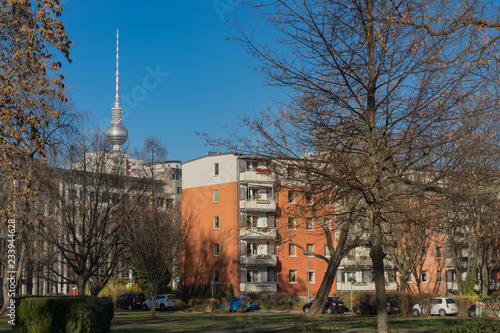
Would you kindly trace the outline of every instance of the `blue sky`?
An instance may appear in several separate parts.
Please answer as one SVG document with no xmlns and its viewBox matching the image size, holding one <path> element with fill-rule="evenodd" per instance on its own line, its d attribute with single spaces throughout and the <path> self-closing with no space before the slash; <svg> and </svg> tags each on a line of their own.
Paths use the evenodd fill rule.
<svg viewBox="0 0 500 333">
<path fill-rule="evenodd" d="M 115 71 L 116 29 L 120 29 L 120 104 L 124 110 L 123 121 L 129 132 L 129 146 L 140 148 L 146 136 L 157 136 L 165 145 L 169 153 L 168 158 L 184 161 L 204 155 L 211 149 L 195 132 L 207 132 L 213 137 L 227 137 L 229 132 L 222 127 L 238 123 L 237 116 L 246 111 L 267 109 L 273 99 L 278 100 L 282 94 L 278 88 L 262 86 L 260 74 L 252 69 L 253 60 L 236 41 L 226 39 L 235 35 L 226 21 L 232 14 L 248 29 L 261 23 L 241 5 L 233 4 L 232 0 L 150 0 L 142 2 L 123 0 L 63 0 L 63 22 L 70 39 L 74 42 L 70 55 L 73 62 L 64 64 L 62 70 L 74 102 L 79 110 L 92 111 L 91 126 L 99 126 L 104 130 L 109 126 L 115 91 Z"/>
</svg>

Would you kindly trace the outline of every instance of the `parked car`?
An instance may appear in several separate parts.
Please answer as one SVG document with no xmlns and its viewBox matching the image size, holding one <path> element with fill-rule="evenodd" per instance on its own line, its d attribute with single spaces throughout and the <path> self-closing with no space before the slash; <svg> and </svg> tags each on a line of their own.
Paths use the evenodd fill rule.
<svg viewBox="0 0 500 333">
<path fill-rule="evenodd" d="M 467 315 L 470 317 L 482 317 L 486 316 L 489 317 L 491 316 L 496 317 L 500 317 L 500 299 L 491 298 L 481 302 L 477 302 L 471 305 L 467 310 Z"/>
<path fill-rule="evenodd" d="M 143 303 L 145 299 L 145 296 L 141 293 L 127 293 L 118 297 L 116 301 L 116 308 L 122 308 L 130 310 L 137 309 L 141 309 Z"/>
<path fill-rule="evenodd" d="M 176 295 L 172 294 L 158 294 L 156 297 L 156 301 L 155 308 L 164 311 L 168 309 L 173 309 L 175 305 L 175 301 L 178 301 L 179 299 Z M 151 298 L 142 303 L 142 309 L 146 311 L 150 310 L 152 307 L 152 298 Z"/>
<path fill-rule="evenodd" d="M 454 299 L 446 297 L 436 297 L 431 300 L 427 300 L 420 303 L 414 305 L 412 309 L 412 316 L 418 316 L 421 314 L 438 315 L 442 317 L 449 315 L 458 315 L 458 308 Z"/>
<path fill-rule="evenodd" d="M 327 314 L 340 313 L 344 313 L 346 310 L 344 304 L 344 302 L 339 298 L 341 297 L 328 297 L 324 307 L 324 312 L 329 313 Z M 306 314 L 310 309 L 312 305 L 312 301 L 303 306 L 303 310 Z"/>
<path fill-rule="evenodd" d="M 373 315 L 377 314 L 377 310 L 376 301 L 370 298 L 368 298 L 362 302 L 357 304 L 353 307 L 353 311 L 358 314 L 364 316 L 369 315 Z M 399 312 L 399 308 L 396 297 L 387 297 L 386 300 L 387 310 L 388 314 L 393 314 Z"/>
<path fill-rule="evenodd" d="M 397 298 L 393 297 L 388 297 L 386 300 L 387 304 L 387 308 L 388 314 L 392 314 L 399 313 L 400 310 Z"/>
<path fill-rule="evenodd" d="M 476 317 L 476 304 L 474 304 L 470 306 L 469 307 L 467 310 L 467 313 L 468 317 Z"/>
<path fill-rule="evenodd" d="M 220 307 L 221 310 L 234 311 L 253 311 L 256 309 L 255 305 L 251 299 L 251 298 L 244 296 L 243 297 L 239 296 L 235 296 L 227 299 L 226 302 L 222 303 Z"/>
</svg>

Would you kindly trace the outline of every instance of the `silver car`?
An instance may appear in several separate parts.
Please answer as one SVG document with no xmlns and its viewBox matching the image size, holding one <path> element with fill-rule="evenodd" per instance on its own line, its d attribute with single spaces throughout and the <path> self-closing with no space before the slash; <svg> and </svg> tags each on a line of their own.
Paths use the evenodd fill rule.
<svg viewBox="0 0 500 333">
<path fill-rule="evenodd" d="M 175 295 L 171 294 L 158 294 L 156 297 L 156 302 L 155 307 L 160 310 L 163 311 L 174 308 L 174 304 L 178 299 Z M 146 311 L 148 311 L 152 306 L 152 300 L 151 298 L 142 303 L 142 309 Z"/>
<path fill-rule="evenodd" d="M 420 303 L 414 305 L 412 309 L 412 316 L 418 316 L 422 314 L 437 315 L 444 317 L 450 315 L 458 315 L 458 308 L 454 299 L 446 297 L 436 297 L 431 300 L 427 300 Z"/>
</svg>

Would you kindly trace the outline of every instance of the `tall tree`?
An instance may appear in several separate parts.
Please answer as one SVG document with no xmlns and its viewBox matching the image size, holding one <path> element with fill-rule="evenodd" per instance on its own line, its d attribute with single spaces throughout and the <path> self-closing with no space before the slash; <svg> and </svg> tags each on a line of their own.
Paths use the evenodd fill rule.
<svg viewBox="0 0 500 333">
<path fill-rule="evenodd" d="M 378 332 L 388 332 L 384 270 L 384 223 L 392 200 L 433 188 L 440 189 L 447 174 L 461 163 L 461 145 L 471 134 L 471 120 L 477 118 L 485 122 L 496 117 L 498 94 L 494 84 L 498 76 L 496 59 L 500 26 L 494 4 L 470 0 L 379 1 L 277 0 L 258 4 L 253 7 L 279 35 L 276 46 L 261 45 L 241 29 L 238 38 L 256 60 L 267 84 L 285 87 L 290 97 L 273 112 L 266 110 L 255 116 L 243 116 L 243 122 L 255 135 L 235 136 L 240 142 L 223 142 L 233 149 L 260 154 L 285 166 L 301 170 L 307 175 L 305 182 L 322 183 L 325 188 L 343 188 L 360 198 L 360 211 L 370 237 L 370 252 L 375 278 L 378 325 Z M 324 296 L 315 298 L 315 304 L 324 304 Z M 416 177 L 427 171 L 426 177 Z M 311 311 L 312 316 L 320 311 Z"/>
<path fill-rule="evenodd" d="M 182 239 L 181 224 L 181 209 L 179 203 L 172 205 L 168 204 L 170 193 L 166 192 L 167 184 L 171 178 L 168 169 L 164 169 L 161 162 L 165 161 L 167 153 L 166 149 L 157 138 L 146 138 L 143 150 L 137 153 L 144 163 L 142 169 L 140 182 L 142 190 L 134 192 L 123 201 L 124 206 L 128 206 L 129 213 L 124 216 L 122 222 L 124 237 L 134 261 L 138 263 L 137 268 L 145 272 L 152 301 L 152 318 L 156 317 L 156 298 L 160 284 L 169 276 L 173 276 L 180 265 Z"/>
<path fill-rule="evenodd" d="M 103 134 L 97 131 L 89 132 L 83 130 L 74 133 L 72 140 L 65 145 L 62 154 L 67 164 L 67 168 L 48 167 L 44 169 L 45 173 L 40 178 L 40 188 L 45 198 L 52 208 L 51 214 L 42 217 L 39 222 L 39 231 L 45 241 L 40 249 L 46 256 L 39 264 L 44 269 L 38 273 L 47 278 L 54 276 L 71 284 L 77 285 L 79 295 L 84 295 L 88 285 L 93 295 L 97 295 L 114 273 L 116 266 L 124 251 L 125 245 L 121 233 L 121 218 L 128 212 L 121 202 L 136 189 L 138 181 L 126 175 L 127 154 L 111 151 L 110 146 Z M 69 274 L 60 267 L 68 267 Z"/>
<path fill-rule="evenodd" d="M 3 199 L 0 209 L 0 219 L 4 227 L 9 219 L 16 219 L 17 252 L 20 258 L 16 276 L 19 282 L 26 251 L 23 246 L 23 234 L 29 224 L 30 208 L 36 200 L 36 192 L 32 185 L 33 173 L 36 168 L 34 158 L 43 157 L 46 143 L 44 135 L 46 127 L 60 117 L 60 112 L 52 107 L 57 100 L 65 100 L 63 92 L 63 76 L 56 74 L 61 65 L 52 52 L 61 53 L 65 59 L 69 61 L 69 50 L 71 44 L 59 19 L 63 10 L 59 0 L 44 1 L 40 0 L 29 1 L 7 0 L 0 4 L 0 83 L 0 179 L 0 185 L 3 190 L 2 195 Z M 4 272 L 4 288 L 7 289 L 6 272 Z"/>
</svg>

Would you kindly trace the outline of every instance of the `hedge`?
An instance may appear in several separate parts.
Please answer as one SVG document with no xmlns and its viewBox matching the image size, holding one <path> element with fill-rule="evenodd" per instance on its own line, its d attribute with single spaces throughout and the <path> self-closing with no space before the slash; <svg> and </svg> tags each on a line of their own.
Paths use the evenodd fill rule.
<svg viewBox="0 0 500 333">
<path fill-rule="evenodd" d="M 13 332 L 24 333 L 49 333 L 53 332 L 90 333 L 106 333 L 110 332 L 112 319 L 114 314 L 114 307 L 112 298 L 108 297 L 74 296 L 42 297 L 37 297 L 30 296 L 26 297 L 17 297 L 15 301 L 16 307 L 16 311 L 15 326 L 13 326 Z"/>
</svg>

